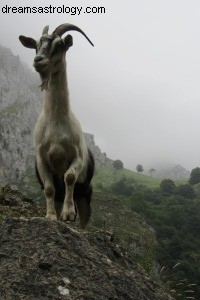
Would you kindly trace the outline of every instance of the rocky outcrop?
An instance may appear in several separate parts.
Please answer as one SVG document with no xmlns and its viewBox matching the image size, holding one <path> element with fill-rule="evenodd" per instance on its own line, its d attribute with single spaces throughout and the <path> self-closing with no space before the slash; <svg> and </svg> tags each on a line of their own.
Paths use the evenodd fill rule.
<svg viewBox="0 0 200 300">
<path fill-rule="evenodd" d="M 106 153 L 103 153 L 99 147 L 99 146 L 95 144 L 94 135 L 88 133 L 84 133 L 85 139 L 88 146 L 91 150 L 94 155 L 95 159 L 95 162 L 96 166 L 111 166 L 113 162 L 114 161 L 108 158 L 107 159 Z"/>
<path fill-rule="evenodd" d="M 153 281 L 134 261 L 122 247 L 116 245 L 112 240 L 112 236 L 104 231 L 83 231 L 58 221 L 53 221 L 43 218 L 30 216 L 31 211 L 33 216 L 40 212 L 39 211 L 34 201 L 24 196 L 14 187 L 5 186 L 0 193 L 0 270 L 1 277 L 0 286 L 0 299 L 4 300 L 39 299 L 37 300 L 55 299 L 68 299 L 72 300 L 79 299 L 102 299 L 167 300 L 171 299 L 158 284 Z M 6 210 L 9 206 L 12 210 Z"/>
<path fill-rule="evenodd" d="M 25 66 L 22 65 L 18 56 L 14 56 L 7 48 L 0 47 L 0 151 L 1 155 L 0 160 L 0 182 L 15 182 L 22 178 L 27 166 L 27 164 L 29 157 L 33 151 L 33 140 L 32 136 L 34 125 L 36 121 L 36 117 L 39 112 L 41 104 L 41 93 L 38 87 L 39 83 L 34 73 Z"/>
</svg>

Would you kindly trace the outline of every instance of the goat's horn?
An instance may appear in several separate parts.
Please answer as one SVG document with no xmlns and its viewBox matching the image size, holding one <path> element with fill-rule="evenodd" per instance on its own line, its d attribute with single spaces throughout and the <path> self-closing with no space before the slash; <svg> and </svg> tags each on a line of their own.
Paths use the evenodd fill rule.
<svg viewBox="0 0 200 300">
<path fill-rule="evenodd" d="M 48 34 L 49 26 L 50 25 L 48 25 L 44 27 L 42 34 L 45 35 L 43 34 Z"/>
<path fill-rule="evenodd" d="M 74 25 L 67 23 L 65 23 L 59 26 L 54 30 L 53 35 L 57 35 L 61 37 L 65 32 L 72 30 L 77 31 L 84 35 L 85 37 L 93 47 L 94 45 L 82 30 L 78 27 Z"/>
</svg>

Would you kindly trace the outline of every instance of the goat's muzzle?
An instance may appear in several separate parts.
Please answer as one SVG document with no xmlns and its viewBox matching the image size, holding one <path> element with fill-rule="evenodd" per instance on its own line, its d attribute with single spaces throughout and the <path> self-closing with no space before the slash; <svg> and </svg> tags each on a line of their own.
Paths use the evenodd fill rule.
<svg viewBox="0 0 200 300">
<path fill-rule="evenodd" d="M 44 57 L 46 56 L 40 55 L 36 55 L 35 59 L 34 57 L 34 61 L 33 65 L 35 69 L 37 72 L 41 72 L 45 71 L 48 66 L 49 62 L 48 58 Z"/>
</svg>

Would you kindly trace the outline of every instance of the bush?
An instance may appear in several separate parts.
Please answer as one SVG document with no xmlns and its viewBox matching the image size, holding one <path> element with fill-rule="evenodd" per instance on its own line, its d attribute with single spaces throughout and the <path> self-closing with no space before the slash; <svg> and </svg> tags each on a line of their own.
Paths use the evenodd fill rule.
<svg viewBox="0 0 200 300">
<path fill-rule="evenodd" d="M 112 188 L 113 193 L 118 194 L 124 195 L 126 196 L 130 196 L 134 191 L 133 181 L 130 181 L 128 178 L 124 177 L 117 182 L 112 185 L 111 190 Z"/>
<path fill-rule="evenodd" d="M 113 163 L 113 167 L 118 170 L 122 170 L 123 168 L 123 164 L 121 160 L 115 160 Z"/>
<path fill-rule="evenodd" d="M 161 192 L 166 193 L 164 194 L 173 195 L 171 194 L 175 193 L 176 186 L 175 185 L 174 181 L 173 181 L 170 179 L 166 179 L 162 180 L 162 181 L 160 185 L 160 188 Z"/>
<path fill-rule="evenodd" d="M 183 184 L 185 185 L 179 185 L 181 186 L 177 187 L 177 194 L 182 196 L 187 199 L 194 199 L 196 195 L 192 186 L 188 184 Z"/>
<path fill-rule="evenodd" d="M 191 172 L 189 180 L 189 183 L 192 185 L 196 184 L 200 182 L 200 168 L 198 167 L 196 168 L 194 168 Z"/>
<path fill-rule="evenodd" d="M 146 215 L 146 216 L 150 214 L 150 208 L 148 202 L 144 199 L 143 195 L 139 192 L 134 193 L 131 197 L 131 208 L 135 211 L 140 214 Z"/>
</svg>

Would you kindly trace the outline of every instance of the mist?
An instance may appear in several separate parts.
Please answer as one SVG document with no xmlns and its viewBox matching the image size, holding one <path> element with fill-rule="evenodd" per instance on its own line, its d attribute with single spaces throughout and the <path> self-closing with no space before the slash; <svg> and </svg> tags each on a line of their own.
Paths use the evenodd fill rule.
<svg viewBox="0 0 200 300">
<path fill-rule="evenodd" d="M 5 6 L 19 7 L 30 6 L 30 1 L 21 0 L 19 5 L 10 0 L 2 0 L 0 6 L 0 27 L 1 45 L 8 48 L 31 68 L 35 52 L 22 46 L 17 38 L 21 34 L 38 39 L 45 25 L 50 25 L 50 33 L 59 25 L 67 22 L 79 26 L 88 36 L 94 44 L 93 48 L 80 33 L 72 32 L 74 44 L 67 53 L 67 69 L 71 103 L 72 109 L 80 120 L 83 131 L 94 134 L 96 143 L 107 156 L 113 159 L 121 159 L 126 168 L 135 170 L 136 165 L 140 163 L 145 169 L 152 168 L 159 163 L 180 164 L 189 170 L 200 165 L 200 116 L 200 20 L 199 16 L 200 4 L 197 0 L 191 2 L 184 0 L 162 0 L 143 1 L 129 0 L 123 2 L 111 0 L 107 1 L 83 1 L 68 1 L 66 6 L 66 1 L 42 1 L 35 0 L 32 6 L 37 7 L 53 6 L 83 7 L 82 13 L 78 14 L 79 10 L 71 10 L 71 13 L 5 13 Z M 84 7 L 105 7 L 104 13 L 84 13 Z"/>
</svg>

